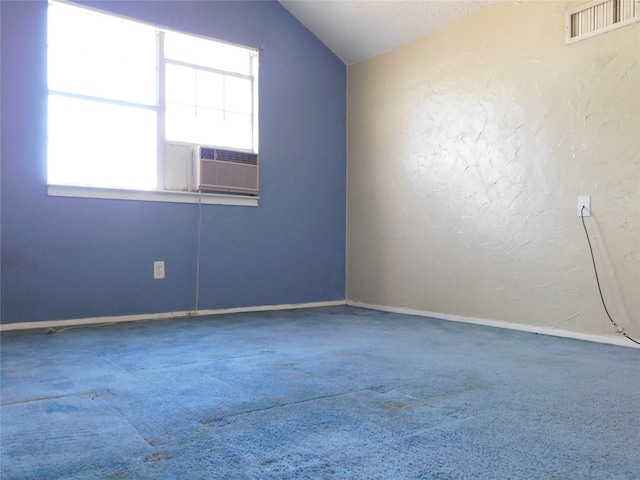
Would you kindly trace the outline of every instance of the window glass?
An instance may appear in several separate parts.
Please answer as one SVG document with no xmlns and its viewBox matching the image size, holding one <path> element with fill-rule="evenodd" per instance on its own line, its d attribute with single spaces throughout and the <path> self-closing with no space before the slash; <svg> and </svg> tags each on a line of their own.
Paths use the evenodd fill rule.
<svg viewBox="0 0 640 480">
<path fill-rule="evenodd" d="M 225 83 L 224 93 L 225 103 L 225 110 L 232 112 L 246 114 L 251 114 L 252 106 L 252 85 L 249 79 L 240 78 L 229 76 L 225 76 Z"/>
<path fill-rule="evenodd" d="M 245 75 L 251 75 L 251 50 L 206 39 L 173 32 L 166 32 L 164 52 L 167 59 Z"/>
<path fill-rule="evenodd" d="M 196 105 L 196 71 L 194 68 L 175 65 L 171 64 L 166 64 L 166 101 L 172 103 L 179 103 L 189 105 Z"/>
<path fill-rule="evenodd" d="M 252 129 L 251 122 L 251 115 L 228 113 L 225 116 L 224 135 L 226 136 L 225 140 L 232 148 L 245 149 L 251 149 L 251 133 Z"/>
<path fill-rule="evenodd" d="M 49 134 L 48 155 L 48 175 L 49 183 L 57 184 L 84 185 L 149 189 L 156 187 L 156 154 L 157 146 L 156 111 L 51 95 L 49 99 L 48 110 L 48 130 Z"/>
<path fill-rule="evenodd" d="M 171 141 L 190 142 L 209 145 L 222 145 L 233 148 L 252 149 L 252 83 L 251 79 L 222 74 L 198 68 L 166 63 L 166 138 Z"/>
<path fill-rule="evenodd" d="M 212 145 L 229 144 L 224 137 L 224 114 L 221 110 L 217 110 L 204 108 L 197 108 L 198 128 L 198 132 L 197 143 L 208 145 Z"/>
<path fill-rule="evenodd" d="M 52 4 L 49 8 L 48 37 L 48 86 L 52 90 L 148 105 L 154 105 L 156 101 L 156 35 L 151 28 L 142 28 L 134 23 L 61 4 Z"/>
<path fill-rule="evenodd" d="M 197 110 L 195 105 L 186 105 L 171 103 L 167 103 L 166 108 L 166 118 L 165 122 L 166 136 L 167 140 L 180 141 L 191 143 L 197 143 Z"/>
<path fill-rule="evenodd" d="M 223 74 L 208 72 L 209 71 L 197 70 L 197 104 L 203 107 L 221 110 L 224 110 L 224 78 Z"/>
</svg>

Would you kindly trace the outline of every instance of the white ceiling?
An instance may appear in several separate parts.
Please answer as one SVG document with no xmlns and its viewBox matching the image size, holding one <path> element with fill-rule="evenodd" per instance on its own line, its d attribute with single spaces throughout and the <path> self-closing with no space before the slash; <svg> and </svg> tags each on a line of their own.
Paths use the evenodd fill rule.
<svg viewBox="0 0 640 480">
<path fill-rule="evenodd" d="M 348 65 L 373 57 L 463 19 L 499 1 L 500 0 L 278 0 L 288 10 L 342 60 Z"/>
</svg>

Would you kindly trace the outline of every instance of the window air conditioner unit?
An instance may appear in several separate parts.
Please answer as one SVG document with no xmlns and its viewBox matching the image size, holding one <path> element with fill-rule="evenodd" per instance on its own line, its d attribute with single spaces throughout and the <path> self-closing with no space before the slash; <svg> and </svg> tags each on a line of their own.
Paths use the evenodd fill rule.
<svg viewBox="0 0 640 480">
<path fill-rule="evenodd" d="M 228 193 L 250 195 L 257 195 L 259 183 L 258 166 L 258 154 L 201 146 L 196 146 L 194 150 L 194 190 L 204 192 Z"/>
</svg>

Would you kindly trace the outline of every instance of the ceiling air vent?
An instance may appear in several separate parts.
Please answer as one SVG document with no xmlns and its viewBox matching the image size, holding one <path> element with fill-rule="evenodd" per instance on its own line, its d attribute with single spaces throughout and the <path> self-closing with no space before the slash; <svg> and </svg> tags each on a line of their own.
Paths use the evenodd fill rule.
<svg viewBox="0 0 640 480">
<path fill-rule="evenodd" d="M 571 9 L 566 12 L 566 43 L 568 44 L 636 22 L 640 20 L 640 0 L 596 0 Z"/>
</svg>

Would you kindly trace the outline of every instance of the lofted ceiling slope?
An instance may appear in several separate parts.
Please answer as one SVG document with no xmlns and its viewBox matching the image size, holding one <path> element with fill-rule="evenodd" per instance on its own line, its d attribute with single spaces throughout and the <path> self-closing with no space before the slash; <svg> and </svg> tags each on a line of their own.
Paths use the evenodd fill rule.
<svg viewBox="0 0 640 480">
<path fill-rule="evenodd" d="M 278 0 L 288 10 L 342 60 L 348 65 L 373 57 L 466 18 L 498 2 L 498 0 L 303 0 Z"/>
</svg>

